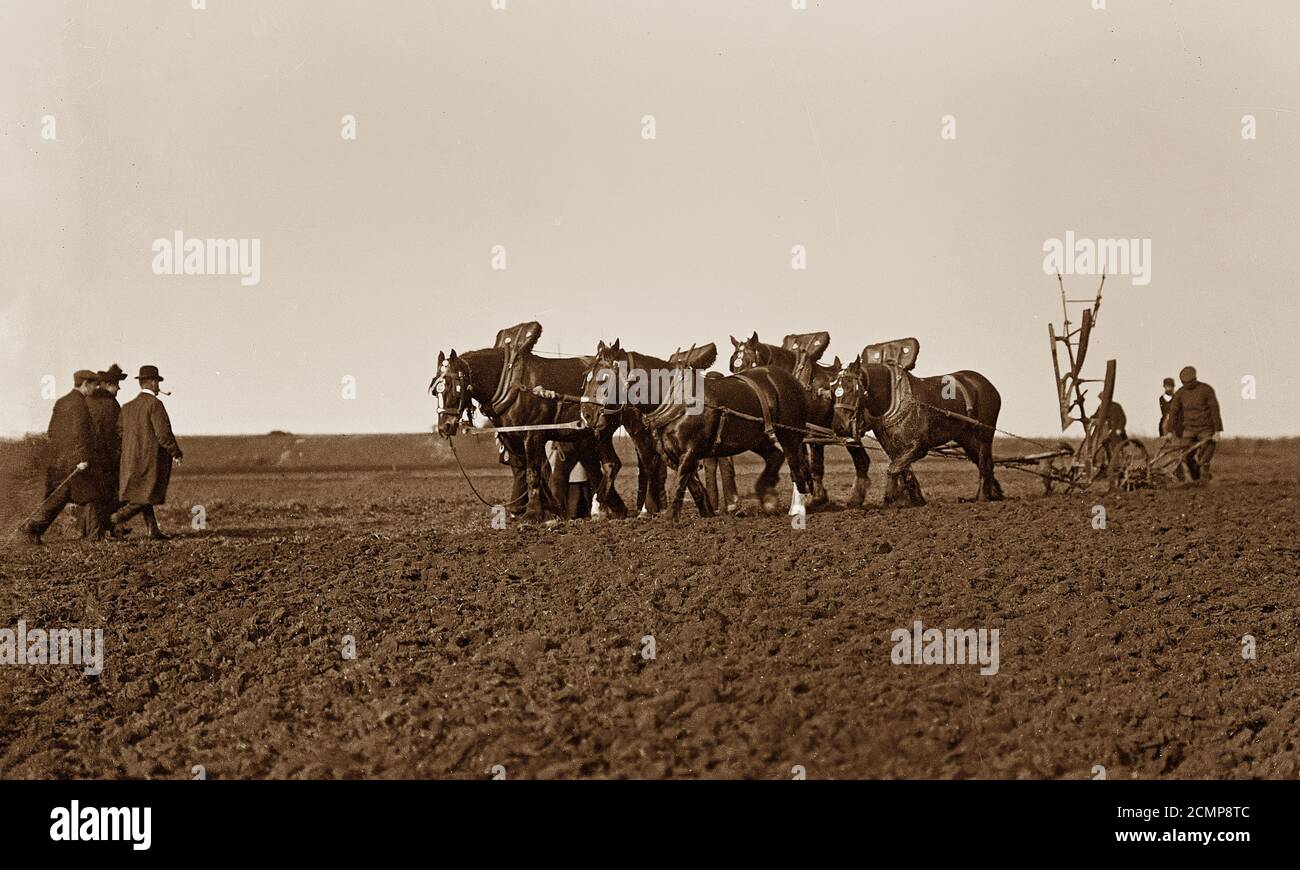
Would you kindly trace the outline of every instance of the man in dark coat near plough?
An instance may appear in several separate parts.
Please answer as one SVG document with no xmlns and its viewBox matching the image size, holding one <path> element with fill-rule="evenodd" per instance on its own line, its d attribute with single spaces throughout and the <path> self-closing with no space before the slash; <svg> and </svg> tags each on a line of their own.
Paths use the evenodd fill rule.
<svg viewBox="0 0 1300 870">
<path fill-rule="evenodd" d="M 1195 368 L 1187 365 L 1179 372 L 1182 385 L 1174 395 L 1170 406 L 1167 430 L 1173 434 L 1188 452 L 1185 461 L 1191 479 L 1208 483 L 1212 477 L 1210 468 L 1219 435 L 1223 428 L 1219 405 L 1213 388 L 1198 380 Z"/>
<path fill-rule="evenodd" d="M 101 537 L 106 517 L 97 511 L 107 492 L 97 450 L 87 398 L 97 388 L 98 376 L 94 371 L 80 370 L 74 374 L 74 389 L 55 402 L 47 431 L 52 451 L 52 457 L 46 469 L 45 499 L 38 508 L 35 516 L 20 527 L 24 542 L 39 545 L 43 535 L 69 503 L 84 505 L 92 515 L 92 537 Z"/>
<path fill-rule="evenodd" d="M 120 382 L 128 377 L 115 362 L 108 370 L 98 372 L 99 380 L 98 389 L 86 398 L 96 445 L 96 465 L 101 471 L 105 484 L 104 500 L 98 505 L 98 514 L 104 526 L 113 512 L 122 506 L 118 499 L 119 469 L 121 442 L 119 428 L 120 407 L 116 397 L 120 387 Z M 96 533 L 96 511 L 87 508 L 83 511 L 82 537 L 93 537 Z"/>
<path fill-rule="evenodd" d="M 120 420 L 121 446 L 119 497 L 127 505 L 114 513 L 111 520 L 114 527 L 124 524 L 138 514 L 143 514 L 149 540 L 167 540 L 169 536 L 161 533 L 153 506 L 165 503 L 173 460 L 180 462 L 183 454 L 174 437 L 167 411 L 157 396 L 163 379 L 155 365 L 142 366 L 137 377 L 141 388 L 140 394 L 121 408 Z"/>
</svg>

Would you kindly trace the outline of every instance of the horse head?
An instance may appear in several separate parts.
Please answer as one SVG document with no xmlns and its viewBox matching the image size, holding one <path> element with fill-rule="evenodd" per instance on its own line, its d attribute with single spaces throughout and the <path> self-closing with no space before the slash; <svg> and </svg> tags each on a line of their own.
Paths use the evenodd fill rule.
<svg viewBox="0 0 1300 870">
<path fill-rule="evenodd" d="M 734 349 L 729 363 L 730 371 L 736 373 L 749 369 L 770 364 L 770 347 L 760 341 L 756 330 L 748 339 L 738 340 L 733 336 L 729 336 Z"/>
<path fill-rule="evenodd" d="M 579 413 L 583 422 L 594 429 L 601 427 L 604 420 L 622 411 L 625 385 L 619 383 L 621 365 L 625 378 L 627 365 L 627 354 L 621 347 L 620 340 L 616 338 L 612 344 L 607 345 L 603 340 L 599 342 L 583 380 L 582 402 Z"/>
<path fill-rule="evenodd" d="M 472 421 L 472 376 L 468 365 L 453 348 L 448 356 L 439 351 L 437 369 L 429 388 L 437 403 L 437 433 L 445 437 L 456 435 L 462 416 Z"/>
<path fill-rule="evenodd" d="M 868 383 L 859 357 L 836 373 L 830 384 L 830 390 L 834 403 L 833 428 L 837 433 L 848 433 L 855 438 L 860 438 L 867 427 L 867 409 Z"/>
</svg>

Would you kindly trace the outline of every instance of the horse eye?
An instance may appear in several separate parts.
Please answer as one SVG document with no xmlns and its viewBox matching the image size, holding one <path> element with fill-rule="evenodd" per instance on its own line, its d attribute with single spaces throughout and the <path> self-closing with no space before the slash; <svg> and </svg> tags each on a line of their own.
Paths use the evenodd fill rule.
<svg viewBox="0 0 1300 870">
<path fill-rule="evenodd" d="M 838 397 L 842 397 L 844 394 L 844 388 L 842 386 L 835 388 L 835 395 Z"/>
</svg>

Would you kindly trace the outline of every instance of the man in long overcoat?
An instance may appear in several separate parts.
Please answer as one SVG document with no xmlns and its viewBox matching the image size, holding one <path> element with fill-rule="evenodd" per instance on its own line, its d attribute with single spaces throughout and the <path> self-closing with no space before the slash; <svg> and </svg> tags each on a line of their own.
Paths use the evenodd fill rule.
<svg viewBox="0 0 1300 870">
<path fill-rule="evenodd" d="M 148 539 L 167 541 L 168 537 L 160 530 L 153 506 L 165 503 L 173 460 L 180 462 L 183 455 L 173 434 L 168 413 L 157 395 L 163 378 L 155 365 L 142 366 L 137 377 L 141 388 L 140 394 L 121 408 L 120 420 L 121 446 L 119 497 L 127 505 L 112 515 L 111 522 L 115 527 L 125 523 L 138 514 L 144 515 Z"/>
<path fill-rule="evenodd" d="M 96 446 L 96 467 L 100 469 L 105 482 L 104 500 L 97 507 L 98 515 L 105 525 L 113 512 L 122 506 L 118 499 L 119 468 L 121 443 L 119 429 L 120 407 L 116 397 L 120 387 L 120 382 L 128 377 L 115 362 L 108 370 L 98 372 L 99 380 L 98 389 L 86 398 Z M 87 509 L 83 511 L 82 537 L 93 537 L 96 533 L 96 510 Z"/>
<path fill-rule="evenodd" d="M 88 370 L 78 370 L 74 375 L 74 389 L 55 402 L 47 431 L 52 453 L 46 468 L 46 496 L 35 516 L 20 527 L 24 541 L 30 544 L 41 544 L 41 537 L 69 503 L 84 505 L 93 513 L 92 536 L 100 537 L 106 518 L 96 510 L 106 492 L 102 470 L 98 465 L 93 427 L 86 398 L 97 388 L 98 374 Z"/>
</svg>

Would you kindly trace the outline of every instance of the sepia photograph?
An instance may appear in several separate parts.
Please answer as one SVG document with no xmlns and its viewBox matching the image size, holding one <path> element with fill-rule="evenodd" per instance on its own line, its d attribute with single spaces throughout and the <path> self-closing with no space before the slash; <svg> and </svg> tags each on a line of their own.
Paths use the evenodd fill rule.
<svg viewBox="0 0 1300 870">
<path fill-rule="evenodd" d="M 339 801 L 394 806 L 417 826 L 434 781 L 853 781 L 857 799 L 895 805 L 898 842 L 927 835 L 904 804 L 979 801 L 1012 807 L 1028 831 L 1049 813 L 1080 846 L 1152 852 L 1196 844 L 1229 861 L 1295 796 L 1264 781 L 1300 780 L 1300 5 L 1296 0 L 431 0 L 15 0 L 0 9 L 0 363 L 0 784 L 31 818 L 15 826 L 55 854 L 159 852 L 211 835 L 210 802 L 235 800 L 250 826 L 286 799 L 269 781 L 304 780 L 302 825 Z M 790 785 L 736 801 L 804 802 Z M 609 786 L 579 786 L 572 801 L 607 803 Z M 440 799 L 497 802 L 510 785 Z M 493 811 L 532 814 L 537 792 Z M 203 780 L 243 782 L 221 798 Z"/>
</svg>

